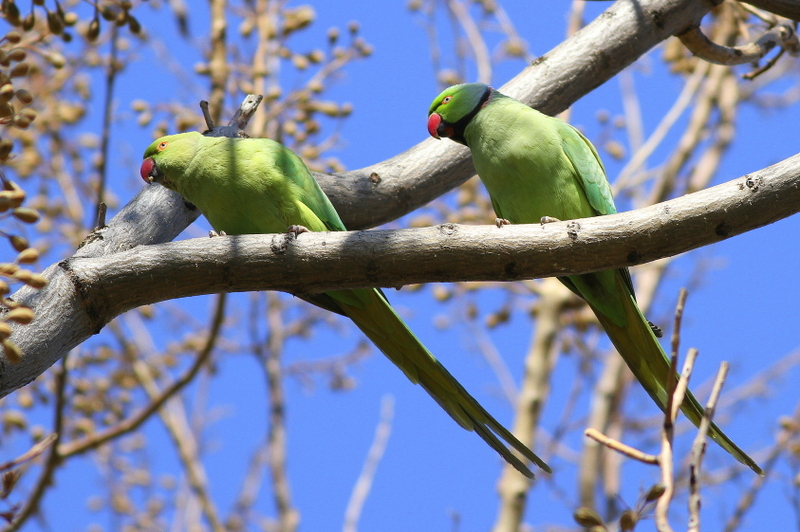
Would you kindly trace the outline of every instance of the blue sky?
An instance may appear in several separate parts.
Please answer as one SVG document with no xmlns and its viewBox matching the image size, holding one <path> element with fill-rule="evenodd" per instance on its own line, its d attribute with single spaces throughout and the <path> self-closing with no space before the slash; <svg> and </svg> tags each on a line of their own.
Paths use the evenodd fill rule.
<svg viewBox="0 0 800 532">
<path fill-rule="evenodd" d="M 453 530 L 453 514 L 460 516 L 460 531 L 490 529 L 497 511 L 496 485 L 501 461 L 477 436 L 464 432 L 419 388 L 412 385 L 377 352 L 350 370 L 358 385 L 349 392 L 332 392 L 321 381 L 311 390 L 287 379 L 290 482 L 301 519 L 300 531 L 340 529 L 347 502 L 371 442 L 384 397 L 395 400 L 392 433 L 360 521 L 363 531 Z M 712 378 L 721 359 L 733 363 L 726 390 L 732 390 L 800 346 L 797 319 L 800 289 L 795 281 L 800 260 L 800 218 L 795 217 L 692 253 L 672 265 L 654 315 L 669 316 L 679 288 L 687 283 L 696 258 L 712 262 L 700 286 L 690 294 L 683 332 L 684 346 L 701 350 L 693 387 Z M 363 37 L 375 48 L 372 57 L 349 65 L 327 94 L 331 100 L 352 102 L 355 111 L 341 126 L 342 144 L 332 152 L 351 170 L 392 156 L 426 138 L 426 110 L 439 89 L 433 75 L 425 31 L 402 2 L 381 3 L 359 0 L 316 4 L 317 22 L 296 38 L 301 47 L 323 47 L 327 28 L 359 20 Z M 230 508 L 248 461 L 266 433 L 266 394 L 263 377 L 252 356 L 227 355 L 219 360 L 207 402 L 219 416 L 206 431 L 208 474 L 222 513 Z M 434 303 L 428 289 L 418 292 L 390 291 L 389 297 L 423 342 L 500 421 L 510 425 L 514 413 L 498 392 L 498 383 L 461 325 L 442 331 L 433 326 L 435 317 L 454 312 L 453 306 Z M 113 166 L 111 186 L 124 203 L 139 189 L 138 158 L 150 140 L 150 131 L 136 127 L 128 112 L 132 100 L 194 103 L 204 97 L 171 82 L 165 66 L 153 63 L 154 55 L 146 49 L 138 62 L 121 75 L 116 102 L 120 114 L 129 116 L 115 125 L 112 153 L 132 154 Z M 797 106 L 767 114 L 746 103 L 739 118 L 737 136 L 714 182 L 723 182 L 795 154 L 800 133 L 800 113 Z M 778 416 L 792 414 L 797 396 L 796 368 L 771 384 L 765 396 L 736 411 L 726 431 L 747 450 L 762 450 L 772 443 Z M 58 474 L 56 488 L 45 500 L 45 512 L 53 530 L 82 530 L 97 518 L 83 511 L 86 496 L 99 491 L 101 480 L 90 460 L 79 460 Z M 555 458 L 555 477 L 536 483 L 525 520 L 538 531 L 551 524 L 574 526 L 569 514 L 576 504 L 575 466 Z M 563 40 L 568 2 L 512 1 L 503 4 L 534 55 L 542 54 Z M 642 103 L 645 134 L 649 134 L 675 99 L 681 83 L 663 70 L 657 50 L 632 67 Z M 798 518 L 790 506 L 788 478 L 797 473 L 784 462 L 777 469 L 784 480 L 765 489 L 741 530 L 776 530 Z M 615 116 L 622 113 L 618 79 L 613 79 L 574 105 L 571 121 L 593 139 L 601 132 L 594 115 L 601 108 Z M 510 324 L 489 333 L 518 383 L 533 325 L 518 311 Z M 324 331 L 308 342 L 290 342 L 284 363 L 311 358 L 328 358 L 347 352 L 361 336 L 351 327 L 345 340 Z M 718 529 L 754 477 L 746 471 L 728 487 L 705 492 L 703 518 L 708 530 Z M 152 35 L 169 42 L 176 59 L 188 70 L 199 60 L 198 51 L 175 37 L 172 17 L 143 8 L 138 14 Z M 575 356 L 560 360 L 543 425 L 548 432 L 555 427 L 577 371 Z M 626 465 L 622 498 L 632 507 L 638 494 L 658 480 L 656 469 L 630 463 Z M 175 470 L 175 459 L 158 419 L 144 427 L 152 443 L 163 441 L 163 453 L 152 446 L 149 457 L 166 470 Z M 502 85 L 525 65 L 517 61 L 503 63 L 494 70 L 493 84 Z M 499 291 L 490 291 L 476 299 L 483 314 L 498 306 L 505 296 Z M 656 414 L 656 408 L 637 387 L 627 407 Z M 193 298 L 179 303 L 204 315 L 211 311 L 212 298 Z M 193 11 L 190 25 L 195 36 L 205 33 L 207 14 Z M 257 506 L 261 515 L 275 515 L 270 494 L 265 489 Z M 709 447 L 709 464 L 720 465 L 731 461 L 722 451 Z M 231 299 L 232 314 L 245 315 L 247 294 Z M 566 440 L 573 450 L 580 451 L 580 429 Z M 622 165 L 604 157 L 612 181 Z M 680 529 L 686 512 L 676 506 L 673 524 Z M 590 3 L 590 18 L 608 4 Z M 583 416 L 588 409 L 586 394 L 576 413 Z M 691 434 L 677 443 L 685 451 L 691 444 Z M 798 82 L 796 76 L 773 90 L 778 91 Z M 656 154 L 650 165 L 661 162 L 666 152 Z M 202 234 L 194 227 L 179 238 Z M 33 520 L 25 530 L 38 530 L 41 526 Z M 98 120 L 100 103 L 90 119 Z M 648 521 L 640 529 L 652 529 Z"/>
</svg>

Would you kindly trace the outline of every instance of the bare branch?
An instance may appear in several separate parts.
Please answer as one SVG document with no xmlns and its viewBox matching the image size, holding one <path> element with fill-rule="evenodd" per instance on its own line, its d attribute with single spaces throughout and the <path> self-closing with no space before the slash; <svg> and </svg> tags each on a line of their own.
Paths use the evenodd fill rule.
<svg viewBox="0 0 800 532">
<path fill-rule="evenodd" d="M 746 0 L 746 3 L 759 8 L 790 19 L 800 20 L 800 5 L 794 0 Z"/>
<path fill-rule="evenodd" d="M 631 458 L 650 465 L 658 465 L 659 461 L 657 456 L 645 453 L 637 449 L 604 435 L 599 431 L 593 428 L 587 428 L 584 433 L 588 437 L 607 447 Z"/>
<path fill-rule="evenodd" d="M 391 432 L 394 407 L 394 400 L 392 396 L 388 395 L 381 400 L 381 411 L 379 423 L 376 428 L 374 438 L 361 472 L 351 495 L 345 514 L 344 532 L 358 532 L 358 521 L 366 498 L 370 491 L 378 465 L 386 448 Z"/>
<path fill-rule="evenodd" d="M 800 43 L 794 28 L 794 24 L 788 21 L 782 21 L 768 31 L 755 42 L 742 46 L 730 47 L 718 45 L 707 38 L 698 26 L 691 27 L 677 35 L 683 44 L 696 56 L 709 62 L 724 65 L 734 65 L 750 63 L 759 60 L 772 50 L 776 46 L 780 46 L 794 55 L 800 50 Z"/>
<path fill-rule="evenodd" d="M 791 215 L 800 209 L 800 154 L 772 166 L 715 187 L 636 211 L 581 220 L 578 234 L 567 230 L 568 222 L 525 226 L 460 226 L 448 223 L 437 227 L 388 231 L 306 233 L 296 240 L 288 234 L 221 237 L 142 247 L 104 257 L 67 259 L 43 272 L 50 282 L 43 290 L 21 289 L 13 297 L 34 310 L 37 316 L 32 326 L 14 327 L 12 338 L 26 355 L 20 363 L 13 366 L 0 357 L 0 397 L 31 381 L 67 351 L 98 331 L 112 318 L 134 307 L 167 299 L 228 291 L 277 290 L 300 293 L 369 286 L 398 286 L 409 283 L 490 280 L 505 281 L 581 273 L 644 263 L 714 243 Z"/>
<path fill-rule="evenodd" d="M 689 509 L 690 515 L 688 528 L 689 532 L 700 532 L 700 508 L 701 502 L 699 489 L 701 465 L 706 446 L 706 439 L 721 390 L 727 375 L 729 367 L 728 362 L 722 362 L 712 389 L 711 395 L 707 403 L 702 420 L 698 428 L 698 432 L 693 443 L 691 452 L 692 458 L 690 468 L 690 486 Z"/>
</svg>

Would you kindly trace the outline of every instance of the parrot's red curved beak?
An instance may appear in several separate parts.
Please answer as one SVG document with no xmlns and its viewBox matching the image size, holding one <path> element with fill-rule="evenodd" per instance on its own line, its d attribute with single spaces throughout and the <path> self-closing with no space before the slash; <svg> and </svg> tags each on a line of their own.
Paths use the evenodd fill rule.
<svg viewBox="0 0 800 532">
<path fill-rule="evenodd" d="M 442 117 L 437 113 L 433 113 L 429 116 L 428 123 L 428 131 L 431 136 L 439 140 L 440 136 L 438 129 L 442 121 Z"/>
<path fill-rule="evenodd" d="M 151 158 L 146 158 L 142 163 L 140 170 L 140 175 L 143 180 L 148 184 L 153 182 L 154 173 L 155 167 L 155 161 Z"/>
</svg>

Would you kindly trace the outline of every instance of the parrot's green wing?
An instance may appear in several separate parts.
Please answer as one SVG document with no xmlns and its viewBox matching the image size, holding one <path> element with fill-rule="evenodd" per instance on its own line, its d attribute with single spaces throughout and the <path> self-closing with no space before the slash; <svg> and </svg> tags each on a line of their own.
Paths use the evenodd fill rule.
<svg viewBox="0 0 800 532">
<path fill-rule="evenodd" d="M 590 204 L 598 215 L 615 214 L 616 210 L 611 189 L 607 179 L 604 167 L 595 148 L 588 139 L 572 126 L 561 120 L 551 122 L 561 136 L 563 150 L 567 158 L 574 169 L 574 174 L 578 179 Z"/>
</svg>

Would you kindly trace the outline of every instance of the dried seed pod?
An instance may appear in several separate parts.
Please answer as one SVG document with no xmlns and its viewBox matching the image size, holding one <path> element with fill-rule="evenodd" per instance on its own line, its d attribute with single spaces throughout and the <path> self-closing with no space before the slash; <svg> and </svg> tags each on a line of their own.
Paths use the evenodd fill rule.
<svg viewBox="0 0 800 532">
<path fill-rule="evenodd" d="M 127 20 L 130 31 L 134 34 L 138 35 L 141 31 L 141 25 L 138 20 L 134 17 L 128 14 Z"/>
<path fill-rule="evenodd" d="M 17 47 L 18 48 L 14 48 L 8 52 L 7 57 L 10 61 L 19 62 L 25 60 L 27 53 L 25 49 Z"/>
<path fill-rule="evenodd" d="M 46 14 L 48 27 L 51 33 L 55 35 L 59 35 L 62 33 L 64 26 L 61 18 L 56 12 L 52 12 L 47 9 Z"/>
<path fill-rule="evenodd" d="M 5 275 L 12 275 L 16 273 L 20 269 L 18 265 L 13 263 L 0 263 L 0 274 Z"/>
<path fill-rule="evenodd" d="M 10 24 L 16 26 L 20 24 L 20 13 L 19 9 L 16 5 L 13 0 L 9 0 L 8 2 L 3 2 L 4 9 L 6 18 Z"/>
<path fill-rule="evenodd" d="M 15 31 L 11 31 L 6 34 L 5 38 L 9 43 L 13 44 L 17 44 L 21 41 L 21 37 L 19 33 Z"/>
<path fill-rule="evenodd" d="M 20 362 L 22 358 L 23 354 L 20 348 L 13 342 L 8 339 L 1 340 L 5 351 L 5 355 L 8 362 L 12 364 L 16 364 Z"/>
<path fill-rule="evenodd" d="M 303 5 L 295 8 L 287 9 L 284 12 L 283 31 L 284 35 L 303 29 L 312 23 L 316 16 L 315 10 L 309 5 Z"/>
<path fill-rule="evenodd" d="M 29 247 L 27 239 L 18 235 L 11 235 L 8 237 L 12 246 L 17 252 L 21 252 Z M 20 273 L 19 271 L 15 276 Z"/>
<path fill-rule="evenodd" d="M 12 122 L 14 126 L 20 129 L 27 129 L 31 123 L 31 119 L 25 116 L 21 115 L 17 115 Z"/>
<path fill-rule="evenodd" d="M 35 25 L 36 21 L 35 14 L 32 9 L 29 14 L 22 20 L 22 27 L 24 31 L 28 32 L 32 30 Z"/>
<path fill-rule="evenodd" d="M 578 525 L 585 527 L 601 526 L 605 528 L 604 524 L 598 513 L 594 510 L 587 507 L 581 507 L 574 511 L 573 517 Z"/>
<path fill-rule="evenodd" d="M 72 26 L 76 24 L 78 22 L 79 18 L 74 12 L 66 12 L 63 16 L 62 20 L 65 25 L 68 26 Z"/>
<path fill-rule="evenodd" d="M 24 77 L 29 72 L 30 66 L 27 62 L 20 62 L 14 66 L 11 70 L 9 74 L 11 78 L 18 77 Z"/>
<path fill-rule="evenodd" d="M 648 492 L 645 498 L 645 502 L 652 502 L 660 498 L 664 493 L 666 489 L 664 485 L 659 483 L 652 486 Z"/>
<path fill-rule="evenodd" d="M 297 54 L 292 57 L 292 62 L 295 68 L 302 71 L 309 67 L 309 61 L 307 57 L 303 55 Z"/>
<path fill-rule="evenodd" d="M 99 20 L 96 16 L 90 23 L 87 29 L 86 33 L 86 37 L 88 41 L 94 42 L 98 37 L 100 33 L 100 24 Z"/>
<path fill-rule="evenodd" d="M 115 21 L 118 15 L 117 7 L 111 4 L 107 3 L 100 6 L 99 12 L 102 17 L 106 20 L 110 22 Z"/>
<path fill-rule="evenodd" d="M 10 324 L 5 321 L 0 321 L 0 340 L 4 340 L 10 336 L 12 330 Z"/>
<path fill-rule="evenodd" d="M 33 273 L 30 277 L 26 284 L 31 287 L 36 289 L 40 289 L 48 284 L 48 279 L 40 274 Z"/>
<path fill-rule="evenodd" d="M 0 86 L 0 102 L 5 102 L 3 103 L 10 101 L 14 97 L 15 91 L 13 84 L 9 83 Z"/>
<path fill-rule="evenodd" d="M 57 52 L 52 52 L 45 55 L 45 58 L 54 68 L 59 69 L 63 68 L 66 64 L 66 60 L 63 55 Z"/>
<path fill-rule="evenodd" d="M 35 223 L 40 219 L 39 213 L 34 209 L 21 207 L 19 208 L 15 208 L 12 212 L 13 216 L 25 223 L 29 223 L 30 224 Z"/>
<path fill-rule="evenodd" d="M 621 532 L 629 532 L 633 531 L 639 519 L 638 513 L 632 510 L 625 510 L 621 515 L 619 520 L 619 524 Z"/>
<path fill-rule="evenodd" d="M 36 249 L 32 248 L 27 248 L 18 254 L 16 261 L 21 264 L 28 264 L 36 262 L 39 258 L 39 253 Z M 0 293 L 2 293 L 2 286 L 0 286 Z M 0 284 L 4 282 L 0 281 Z"/>
<path fill-rule="evenodd" d="M 325 53 L 321 50 L 317 49 L 307 54 L 307 57 L 310 62 L 315 64 L 320 63 L 325 60 Z"/>
<path fill-rule="evenodd" d="M 327 34 L 328 40 L 330 45 L 331 45 L 335 44 L 338 39 L 339 35 L 339 29 L 335 27 L 331 27 L 328 31 Z"/>
<path fill-rule="evenodd" d="M 32 322 L 35 316 L 33 310 L 27 307 L 18 307 L 11 310 L 5 315 L 5 320 L 8 321 L 26 325 Z"/>
<path fill-rule="evenodd" d="M 19 89 L 15 91 L 15 96 L 18 101 L 24 105 L 28 105 L 33 102 L 33 97 L 30 92 L 24 89 Z"/>
</svg>

